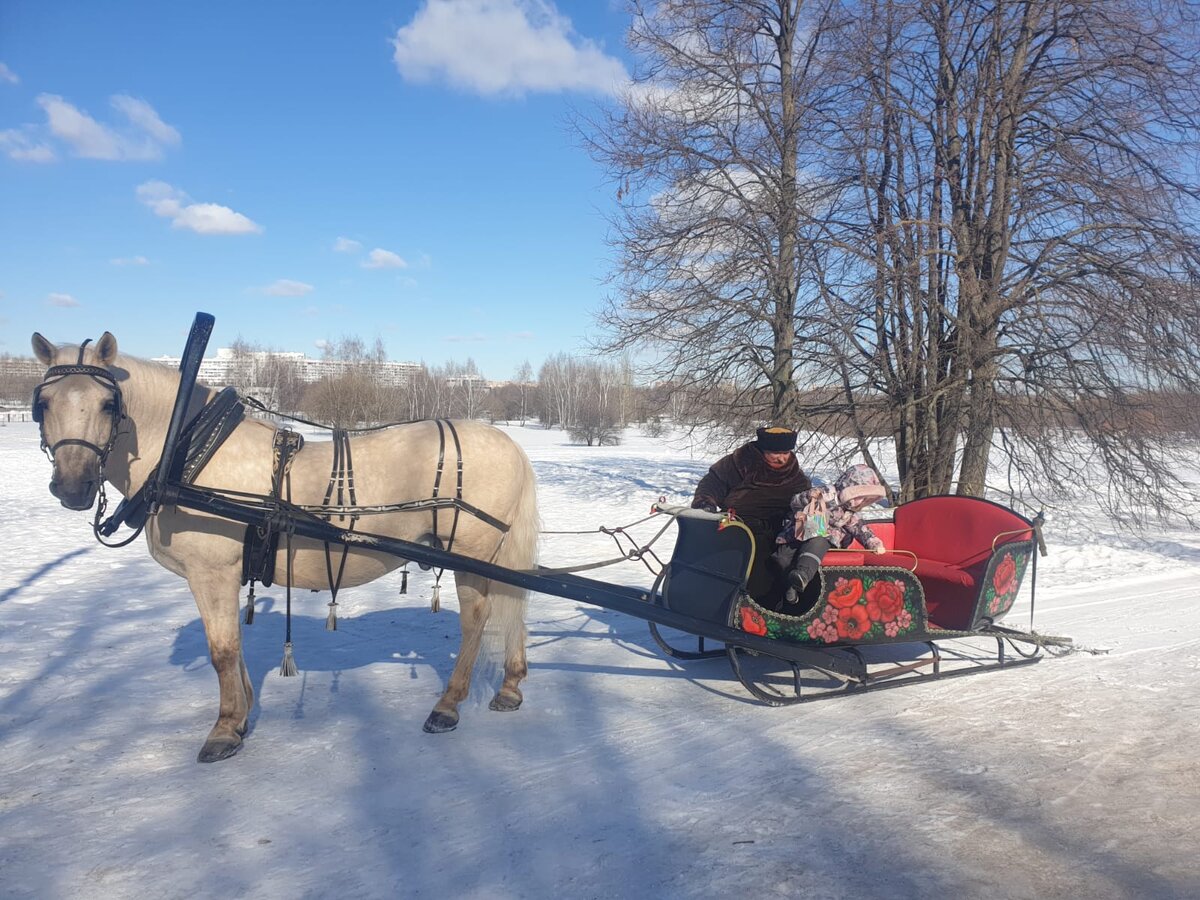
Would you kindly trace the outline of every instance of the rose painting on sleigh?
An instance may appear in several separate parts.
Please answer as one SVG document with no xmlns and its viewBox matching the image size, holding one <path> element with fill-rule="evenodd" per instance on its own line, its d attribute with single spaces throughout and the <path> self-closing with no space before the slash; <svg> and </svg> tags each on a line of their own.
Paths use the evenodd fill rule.
<svg viewBox="0 0 1200 900">
<path fill-rule="evenodd" d="M 982 613 L 994 621 L 1007 613 L 1015 601 L 1029 557 L 1027 553 L 1015 552 L 1006 552 L 995 566 L 990 578 L 986 582 L 983 598 Z"/>
<path fill-rule="evenodd" d="M 913 584 L 890 575 L 873 576 L 867 575 L 860 577 L 838 577 L 826 597 L 827 603 L 820 615 L 807 626 L 802 637 L 828 644 L 838 642 L 854 643 L 885 638 L 895 638 L 914 630 L 914 609 L 919 602 Z"/>
</svg>

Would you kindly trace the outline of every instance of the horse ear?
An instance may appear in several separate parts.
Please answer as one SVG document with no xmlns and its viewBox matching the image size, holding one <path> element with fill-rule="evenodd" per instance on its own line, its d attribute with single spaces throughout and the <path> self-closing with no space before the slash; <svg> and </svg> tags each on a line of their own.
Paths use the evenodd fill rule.
<svg viewBox="0 0 1200 900">
<path fill-rule="evenodd" d="M 35 357 L 44 365 L 48 367 L 52 365 L 56 352 L 56 347 L 39 333 L 35 332 L 32 336 L 31 340 L 31 344 Z"/>
<path fill-rule="evenodd" d="M 112 364 L 117 355 L 118 348 L 116 339 L 110 332 L 106 331 L 100 338 L 96 345 L 96 350 L 100 358 L 101 364 L 106 366 Z"/>
</svg>

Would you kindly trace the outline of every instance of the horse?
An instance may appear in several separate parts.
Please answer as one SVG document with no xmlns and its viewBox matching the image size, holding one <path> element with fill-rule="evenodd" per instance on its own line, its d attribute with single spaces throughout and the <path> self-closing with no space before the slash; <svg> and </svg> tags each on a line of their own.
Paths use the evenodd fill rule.
<svg viewBox="0 0 1200 900">
<path fill-rule="evenodd" d="M 181 378 L 177 369 L 119 353 L 116 337 L 107 332 L 94 344 L 56 346 L 36 332 L 32 337 L 33 354 L 49 369 L 35 394 L 34 416 L 40 423 L 43 446 L 54 465 L 49 490 L 68 510 L 90 510 L 107 483 L 127 498 L 139 490 L 157 467 Z M 240 613 L 245 526 L 198 511 L 166 505 L 146 522 L 145 535 L 151 555 L 159 564 L 187 581 L 200 613 L 219 687 L 219 714 L 199 753 L 198 762 L 214 762 L 234 755 L 242 745 L 254 696 L 243 654 Z M 454 552 L 512 569 L 528 569 L 535 565 L 539 525 L 534 474 L 524 451 L 500 430 L 472 420 L 448 422 L 460 446 L 462 498 L 485 516 L 430 510 L 386 511 L 371 517 L 369 531 L 405 540 L 452 547 Z M 489 619 L 504 641 L 503 682 L 489 704 L 490 710 L 515 711 L 524 699 L 519 684 L 527 675 L 524 589 L 458 571 L 454 575 L 460 607 L 461 647 L 445 690 L 423 725 L 428 733 L 451 731 L 459 722 L 458 704 L 468 695 L 472 672 Z M 381 507 L 427 498 L 445 456 L 451 457 L 446 483 L 457 479 L 452 449 L 443 455 L 445 438 L 437 421 L 418 421 L 358 434 L 350 439 L 356 500 L 360 506 Z M 261 419 L 243 418 L 198 472 L 194 485 L 267 496 L 272 486 L 276 427 Z M 291 503 L 321 505 L 328 490 L 335 461 L 335 441 L 307 441 L 293 456 L 289 471 Z M 289 570 L 292 587 L 331 590 L 326 544 L 298 537 L 280 541 L 274 556 L 276 574 Z M 400 558 L 354 545 L 348 550 L 338 587 L 361 585 L 380 577 L 405 562 Z M 187 414 L 189 421 L 218 394 L 216 389 L 197 383 Z M 335 547 L 335 569 L 342 555 Z"/>
</svg>

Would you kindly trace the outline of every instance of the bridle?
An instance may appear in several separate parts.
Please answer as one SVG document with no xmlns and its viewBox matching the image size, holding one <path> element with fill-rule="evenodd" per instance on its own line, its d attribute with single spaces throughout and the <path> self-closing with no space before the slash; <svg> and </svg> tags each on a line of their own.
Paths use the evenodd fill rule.
<svg viewBox="0 0 1200 900">
<path fill-rule="evenodd" d="M 32 399 L 32 419 L 38 423 L 42 450 L 53 463 L 55 451 L 64 446 L 82 446 L 97 454 L 100 464 L 100 480 L 102 486 L 105 464 L 118 436 L 120 423 L 126 418 L 122 393 L 115 377 L 106 368 L 83 364 L 84 349 L 92 339 L 88 338 L 80 345 L 77 363 L 53 366 L 46 371 L 43 381 L 35 387 Z M 47 443 L 44 427 L 44 409 L 41 399 L 43 389 L 73 375 L 85 375 L 111 393 L 110 431 L 106 442 L 101 446 L 80 438 L 64 438 L 51 445 Z"/>
</svg>

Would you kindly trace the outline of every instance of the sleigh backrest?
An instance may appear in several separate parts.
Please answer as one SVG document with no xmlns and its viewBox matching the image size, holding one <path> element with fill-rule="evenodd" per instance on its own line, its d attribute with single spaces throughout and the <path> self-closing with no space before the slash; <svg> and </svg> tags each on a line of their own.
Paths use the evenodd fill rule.
<svg viewBox="0 0 1200 900">
<path fill-rule="evenodd" d="M 1001 544 L 1031 538 L 1033 523 L 1008 508 L 984 499 L 960 496 L 936 496 L 913 501 L 899 506 L 895 512 L 895 547 L 909 550 L 919 558 L 934 560 L 960 568 L 967 568 L 986 561 Z"/>
<path fill-rule="evenodd" d="M 744 524 L 734 521 L 723 521 L 721 516 L 697 510 L 688 510 L 677 516 L 678 534 L 672 558 L 666 569 L 661 590 L 663 603 L 670 609 L 701 619 L 725 624 L 731 606 L 745 585 L 755 550 L 753 535 Z"/>
<path fill-rule="evenodd" d="M 915 573 L 924 586 L 929 624 L 953 630 L 970 630 L 1003 617 L 1012 606 L 1033 547 L 1033 523 L 1008 508 L 980 498 L 957 496 L 940 496 L 918 499 L 895 509 L 895 546 L 915 556 Z"/>
</svg>

